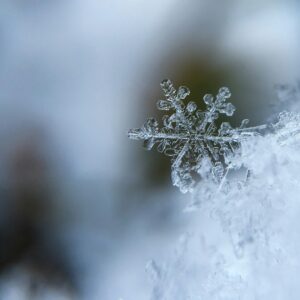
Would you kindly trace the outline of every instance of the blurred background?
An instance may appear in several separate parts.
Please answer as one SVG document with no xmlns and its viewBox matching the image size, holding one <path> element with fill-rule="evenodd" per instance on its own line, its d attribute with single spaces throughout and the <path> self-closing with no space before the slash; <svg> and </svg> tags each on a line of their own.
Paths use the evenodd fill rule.
<svg viewBox="0 0 300 300">
<path fill-rule="evenodd" d="M 144 267 L 150 258 L 165 257 L 189 222 L 191 216 L 181 212 L 189 196 L 180 194 L 171 184 L 169 160 L 154 152 L 145 152 L 139 143 L 128 140 L 126 131 L 130 128 L 140 127 L 148 116 L 157 116 L 156 101 L 162 96 L 159 85 L 161 79 L 170 78 L 178 85 L 188 85 L 192 92 L 190 99 L 200 101 L 205 93 L 216 93 L 220 86 L 229 86 L 233 94 L 232 102 L 238 109 L 231 123 L 237 124 L 244 118 L 250 118 L 252 125 L 264 122 L 273 112 L 270 105 L 277 101 L 274 84 L 296 84 L 299 77 L 300 37 L 299 33 L 300 5 L 298 0 L 189 0 L 155 0 L 149 1 L 125 0 L 1 0 L 0 5 L 0 262 L 0 299 L 92 299 L 119 300 L 148 299 L 150 286 Z"/>
</svg>

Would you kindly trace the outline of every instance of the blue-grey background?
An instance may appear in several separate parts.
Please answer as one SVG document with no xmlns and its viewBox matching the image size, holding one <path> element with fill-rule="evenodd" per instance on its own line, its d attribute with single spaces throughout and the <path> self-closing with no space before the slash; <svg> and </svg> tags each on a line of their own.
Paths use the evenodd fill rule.
<svg viewBox="0 0 300 300">
<path fill-rule="evenodd" d="M 290 0 L 223 0 L 156 0 L 148 1 L 126 0 L 0 0 L 0 299 L 132 299 L 147 299 L 149 284 L 144 268 L 147 260 L 157 255 L 166 256 L 189 220 L 189 215 L 181 212 L 189 196 L 181 194 L 171 185 L 168 160 L 155 153 L 144 152 L 139 143 L 127 139 L 127 130 L 132 127 L 139 127 L 148 116 L 157 115 L 155 102 L 162 96 L 158 84 L 167 76 L 178 85 L 187 85 L 192 89 L 191 99 L 200 101 L 205 92 L 216 93 L 220 86 L 229 86 L 233 94 L 232 101 L 237 108 L 233 124 L 248 116 L 254 125 L 264 122 L 273 110 L 270 105 L 276 102 L 275 84 L 295 84 L 299 78 L 299 2 Z"/>
</svg>

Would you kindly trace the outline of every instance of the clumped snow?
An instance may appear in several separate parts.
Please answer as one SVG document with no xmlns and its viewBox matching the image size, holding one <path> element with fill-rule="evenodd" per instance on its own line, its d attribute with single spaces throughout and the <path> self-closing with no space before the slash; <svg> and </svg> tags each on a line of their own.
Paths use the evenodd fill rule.
<svg viewBox="0 0 300 300">
<path fill-rule="evenodd" d="M 211 300 L 260 299 L 265 300 L 270 299 L 299 299 L 300 289 L 298 280 L 300 273 L 300 224 L 299 220 L 300 210 L 300 155 L 299 151 L 300 145 L 300 116 L 293 113 L 281 113 L 277 123 L 273 125 L 274 131 L 264 136 L 256 136 L 242 142 L 240 155 L 236 158 L 240 165 L 251 173 L 246 182 L 240 180 L 240 173 L 228 181 L 226 188 L 220 190 L 218 185 L 208 179 L 200 182 L 194 194 L 192 203 L 187 206 L 187 210 L 194 210 L 191 215 L 194 221 L 183 237 L 179 241 L 176 252 L 169 261 L 157 263 L 153 262 L 149 264 L 147 269 L 151 271 L 153 281 L 152 300 L 193 300 L 202 299 Z"/>
</svg>

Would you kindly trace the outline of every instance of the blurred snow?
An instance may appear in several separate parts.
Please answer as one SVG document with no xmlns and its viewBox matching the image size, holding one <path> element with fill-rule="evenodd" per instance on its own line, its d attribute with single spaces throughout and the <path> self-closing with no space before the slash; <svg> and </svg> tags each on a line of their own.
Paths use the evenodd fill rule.
<svg viewBox="0 0 300 300">
<path fill-rule="evenodd" d="M 298 19 L 299 14 L 296 5 L 288 5 L 281 1 L 277 1 L 272 6 L 264 4 L 262 9 L 254 9 L 248 12 L 251 8 L 248 2 L 233 8 L 233 17 L 230 21 L 226 31 L 222 37 L 222 43 L 229 58 L 250 63 L 253 72 L 262 72 L 261 77 L 265 84 L 275 82 L 292 82 L 299 77 L 299 40 L 298 33 L 300 24 Z"/>
<path fill-rule="evenodd" d="M 53 211 L 49 209 L 50 219 L 43 219 L 44 237 L 56 252 L 62 252 L 75 278 L 83 299 L 147 299 L 149 288 L 144 269 L 147 260 L 157 255 L 166 256 L 190 217 L 181 213 L 182 207 L 178 202 L 179 196 L 168 188 L 147 184 L 146 162 L 141 159 L 139 147 L 127 140 L 126 129 L 140 126 L 139 121 L 145 119 L 148 107 L 154 107 L 156 99 L 150 98 L 161 80 L 179 71 L 178 65 L 195 53 L 197 58 L 209 67 L 227 67 L 227 72 L 221 78 L 241 87 L 251 119 L 266 112 L 256 106 L 262 100 L 268 102 L 272 94 L 272 84 L 280 80 L 285 82 L 298 76 L 299 39 L 297 35 L 299 10 L 295 1 L 226 1 L 191 0 L 187 3 L 179 0 L 157 0 L 145 2 L 134 0 L 73 0 L 2 0 L 0 6 L 0 139 L 0 183 L 4 190 L 0 205 L 6 207 L 11 158 L 12 154 L 24 144 L 24 140 L 37 130 L 42 137 L 39 142 L 49 167 L 49 177 L 54 205 Z M 16 274 L 16 282 L 7 281 L 8 285 L 22 289 Z M 239 92 L 237 86 L 233 91 L 238 99 Z M 15 227 L 10 223 L 1 227 Z M 261 92 L 262 87 L 269 92 Z"/>
<path fill-rule="evenodd" d="M 2 64 L 1 75 L 1 112 L 4 116 L 10 111 L 14 120 L 26 116 L 37 120 L 53 132 L 63 152 L 69 154 L 63 158 L 68 160 L 73 172 L 79 176 L 88 177 L 102 175 L 113 179 L 121 173 L 124 158 L 117 146 L 125 133 L 124 121 L 131 108 L 129 100 L 136 92 L 137 80 L 147 56 L 148 48 L 168 6 L 168 1 L 160 1 L 159 6 L 154 2 L 146 6 L 134 1 L 89 1 L 65 1 L 53 3 L 43 3 L 35 0 L 31 8 L 26 9 L 16 1 L 7 1 L 3 3 L 2 32 L 4 49 L 1 58 Z M 141 22 L 142 26 L 135 26 Z"/>
<path fill-rule="evenodd" d="M 157 256 L 158 263 L 151 268 L 154 273 L 152 295 L 151 299 L 155 300 L 194 299 L 222 300 L 279 299 L 298 299 L 300 294 L 298 280 L 300 271 L 299 254 L 300 241 L 299 236 L 299 189 L 300 185 L 299 168 L 300 159 L 299 154 L 299 126 L 300 116 L 295 113 L 281 113 L 279 122 L 275 127 L 275 132 L 262 136 L 257 136 L 245 141 L 238 159 L 243 166 L 250 170 L 251 176 L 247 183 L 242 185 L 231 182 L 227 192 L 219 191 L 216 185 L 209 182 L 201 182 L 198 191 L 194 196 L 198 203 L 198 210 L 190 214 L 191 222 L 186 228 L 187 233 L 183 235 L 177 244 L 176 251 L 167 260 L 163 260 Z"/>
</svg>

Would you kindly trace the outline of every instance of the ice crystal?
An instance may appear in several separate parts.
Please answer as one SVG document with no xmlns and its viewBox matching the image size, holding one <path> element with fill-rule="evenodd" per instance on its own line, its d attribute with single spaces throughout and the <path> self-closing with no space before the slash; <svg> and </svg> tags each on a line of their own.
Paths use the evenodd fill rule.
<svg viewBox="0 0 300 300">
<path fill-rule="evenodd" d="M 195 184 L 195 178 L 197 174 L 211 177 L 216 182 L 221 183 L 229 168 L 232 168 L 232 158 L 237 152 L 240 147 L 241 141 L 250 136 L 258 134 L 259 130 L 266 128 L 266 126 L 252 127 L 245 127 L 250 120 L 244 119 L 239 128 L 233 128 L 228 122 L 224 122 L 218 127 L 217 120 L 221 114 L 229 117 L 233 115 L 235 111 L 234 105 L 227 100 L 232 96 L 230 90 L 226 87 L 220 88 L 216 97 L 210 94 L 206 94 L 203 98 L 206 108 L 204 111 L 198 108 L 197 104 L 191 101 L 186 104 L 184 101 L 190 94 L 190 90 L 184 86 L 180 86 L 177 91 L 170 80 L 166 79 L 161 82 L 161 87 L 166 98 L 157 102 L 157 109 L 164 111 L 170 111 L 168 115 L 163 116 L 163 126 L 159 127 L 158 121 L 153 118 L 149 118 L 140 129 L 132 129 L 128 132 L 130 139 L 143 140 L 145 148 L 150 151 L 155 145 L 158 151 L 170 157 L 172 162 L 171 173 L 173 185 L 178 186 L 183 193 L 191 191 Z M 205 168 L 206 172 L 202 172 Z"/>
</svg>

